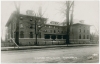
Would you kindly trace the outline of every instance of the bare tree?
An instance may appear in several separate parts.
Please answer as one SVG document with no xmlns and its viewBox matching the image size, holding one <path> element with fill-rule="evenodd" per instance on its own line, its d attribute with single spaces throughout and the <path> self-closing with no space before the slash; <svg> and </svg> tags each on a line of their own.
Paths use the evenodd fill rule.
<svg viewBox="0 0 100 64">
<path fill-rule="evenodd" d="M 71 7 L 74 5 L 74 1 L 71 2 L 71 1 L 66 1 L 66 7 L 68 8 L 66 9 L 66 24 L 67 24 L 67 34 L 66 34 L 66 43 L 67 45 L 70 44 L 70 40 L 69 39 L 71 38 L 69 36 L 70 36 L 70 27 L 71 27 L 71 25 L 72 25 L 73 21 L 72 19 L 73 19 L 73 11 L 72 11 L 72 14 L 71 14 L 71 22 L 69 18 L 70 15 L 70 9 L 71 9 Z M 72 10 L 73 10 L 73 9 Z"/>
<path fill-rule="evenodd" d="M 36 40 L 35 41 L 35 45 L 39 44 L 37 42 L 37 36 L 41 34 L 40 32 L 42 27 L 46 26 L 45 25 L 45 23 L 43 19 L 44 19 L 43 16 L 45 12 L 42 14 L 42 10 L 40 6 L 39 11 L 40 12 L 36 13 L 34 11 L 34 17 L 31 18 L 35 21 L 33 22 L 34 21 L 30 22 L 27 21 L 26 23 L 28 24 L 26 27 L 30 28 L 29 25 L 35 29 L 35 36 Z"/>
<path fill-rule="evenodd" d="M 18 7 L 15 1 L 14 3 L 16 10 L 16 18 L 17 18 L 16 22 L 16 26 L 15 37 L 15 41 L 18 46 L 19 44 L 19 19 L 20 15 L 19 17 L 20 11 L 20 3 L 19 3 Z"/>
</svg>

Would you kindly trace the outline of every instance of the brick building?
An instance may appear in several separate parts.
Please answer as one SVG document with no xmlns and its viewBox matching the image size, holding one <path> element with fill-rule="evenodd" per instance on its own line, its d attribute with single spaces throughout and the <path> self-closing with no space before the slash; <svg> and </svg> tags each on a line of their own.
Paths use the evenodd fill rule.
<svg viewBox="0 0 100 64">
<path fill-rule="evenodd" d="M 36 38 L 35 32 L 35 27 L 34 29 L 35 25 L 35 20 L 37 23 L 37 31 L 36 33 L 38 33 L 38 45 L 48 45 L 52 44 L 50 45 L 55 44 L 65 44 L 66 38 L 66 26 L 64 25 L 60 26 L 58 22 L 53 21 L 49 22 L 52 24 L 46 24 L 46 23 L 48 19 L 46 18 L 37 17 L 32 15 L 28 15 L 20 14 L 19 23 L 19 44 L 22 45 L 34 45 L 35 41 L 35 36 Z M 80 43 L 89 43 L 90 39 L 90 27 L 89 25 L 77 23 L 78 24 L 74 24 L 71 26 L 70 33 L 70 42 L 73 43 L 79 44 Z M 8 38 L 6 38 L 8 42 L 11 38 L 14 39 L 15 37 L 16 22 L 17 18 L 16 20 L 16 15 L 14 12 L 10 17 L 6 25 L 7 27 L 7 32 L 6 36 Z"/>
</svg>

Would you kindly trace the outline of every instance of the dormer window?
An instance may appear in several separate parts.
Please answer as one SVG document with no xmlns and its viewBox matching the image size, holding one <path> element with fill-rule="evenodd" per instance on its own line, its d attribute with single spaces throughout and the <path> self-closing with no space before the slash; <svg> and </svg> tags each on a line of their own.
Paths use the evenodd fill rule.
<svg viewBox="0 0 100 64">
<path fill-rule="evenodd" d="M 20 27 L 23 28 L 23 24 L 21 22 Z"/>
</svg>

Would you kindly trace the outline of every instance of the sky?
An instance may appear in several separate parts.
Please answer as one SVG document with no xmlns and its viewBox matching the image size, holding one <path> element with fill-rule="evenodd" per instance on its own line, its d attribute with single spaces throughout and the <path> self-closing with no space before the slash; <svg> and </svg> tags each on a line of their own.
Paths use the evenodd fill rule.
<svg viewBox="0 0 100 64">
<path fill-rule="evenodd" d="M 20 1 L 20 12 L 23 14 L 25 14 L 27 10 L 34 10 L 32 11 L 37 12 L 39 11 L 39 7 L 42 7 L 42 13 L 44 13 L 43 17 L 44 15 L 44 17 L 49 19 L 49 21 L 53 21 L 62 22 L 65 20 L 65 14 L 63 12 L 65 9 L 65 1 Z M 74 22 L 79 22 L 80 20 L 84 20 L 84 23 L 90 25 L 94 25 L 92 26 L 93 28 L 91 30 L 91 32 L 94 32 L 98 30 L 99 28 L 99 1 L 75 1 L 74 10 Z M 14 2 L 12 1 L 2 1 L 1 4 L 1 28 L 2 32 L 1 35 L 2 33 L 2 38 L 5 39 L 5 32 L 6 28 L 5 25 L 7 22 L 12 12 L 16 10 L 14 4 Z M 19 2 L 16 1 L 17 5 Z"/>
</svg>

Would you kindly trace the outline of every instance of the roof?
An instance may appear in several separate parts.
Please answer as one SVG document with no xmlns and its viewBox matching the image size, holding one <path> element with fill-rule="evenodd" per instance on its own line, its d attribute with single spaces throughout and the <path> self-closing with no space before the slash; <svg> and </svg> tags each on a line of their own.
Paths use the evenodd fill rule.
<svg viewBox="0 0 100 64">
<path fill-rule="evenodd" d="M 55 25 L 47 24 L 46 25 L 50 26 L 54 26 L 63 27 L 67 27 L 65 26 Z"/>
<path fill-rule="evenodd" d="M 77 24 L 73 24 L 72 26 L 76 26 L 81 25 L 90 26 L 92 26 L 87 24 L 75 23 Z"/>
<path fill-rule="evenodd" d="M 16 15 L 14 12 L 13 12 L 10 17 L 6 24 L 7 27 L 10 23 L 11 23 L 14 18 L 16 18 L 15 14 Z M 26 17 L 24 16 L 29 17 L 33 17 L 40 18 L 42 17 L 34 16 L 30 15 L 20 14 L 20 16 L 22 16 Z M 47 20 L 47 18 L 43 18 L 41 19 Z"/>
</svg>

